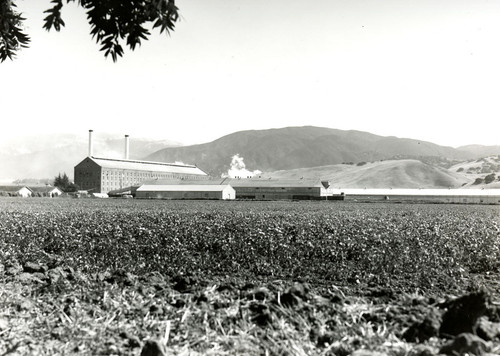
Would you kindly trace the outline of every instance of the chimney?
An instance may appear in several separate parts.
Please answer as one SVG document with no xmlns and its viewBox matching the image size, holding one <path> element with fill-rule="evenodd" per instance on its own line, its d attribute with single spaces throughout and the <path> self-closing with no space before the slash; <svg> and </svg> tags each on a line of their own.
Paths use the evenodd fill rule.
<svg viewBox="0 0 500 356">
<path fill-rule="evenodd" d="M 129 160 L 129 135 L 125 135 L 125 159 Z"/>
<path fill-rule="evenodd" d="M 92 136 L 93 130 L 89 130 L 89 138 L 88 155 L 90 157 L 92 157 L 93 153 L 93 147 Z"/>
</svg>

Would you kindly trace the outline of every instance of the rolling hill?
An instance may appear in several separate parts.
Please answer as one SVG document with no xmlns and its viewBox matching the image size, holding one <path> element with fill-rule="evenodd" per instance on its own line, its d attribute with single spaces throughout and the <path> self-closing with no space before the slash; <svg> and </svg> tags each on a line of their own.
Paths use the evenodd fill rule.
<svg viewBox="0 0 500 356">
<path fill-rule="evenodd" d="M 465 150 L 460 150 L 450 147 L 440 146 L 429 142 L 395 137 L 385 137 L 359 131 L 347 131 L 318 127 L 306 126 L 304 127 L 290 127 L 278 129 L 241 131 L 228 135 L 209 143 L 190 146 L 165 148 L 146 157 L 147 160 L 166 162 L 182 161 L 196 165 L 213 175 L 217 176 L 228 171 L 232 156 L 238 154 L 243 157 L 247 168 L 251 170 L 270 171 L 295 169 L 339 164 L 345 162 L 365 162 L 374 161 L 396 157 L 441 157 L 446 159 L 459 161 L 473 158 L 474 154 Z"/>
<path fill-rule="evenodd" d="M 474 157 L 475 158 L 481 158 L 489 156 L 500 155 L 500 146 L 495 146 L 473 145 L 468 145 L 466 146 L 462 146 L 457 148 L 457 149 L 471 153 Z"/>
<path fill-rule="evenodd" d="M 390 160 L 388 161 L 380 161 L 358 165 L 352 164 L 342 164 L 308 168 L 304 168 L 282 171 L 269 172 L 260 174 L 261 178 L 288 179 L 316 179 L 327 180 L 331 182 L 331 186 L 335 188 L 414 188 L 458 188 L 471 182 L 465 175 L 439 167 L 432 166 L 416 160 Z"/>
</svg>

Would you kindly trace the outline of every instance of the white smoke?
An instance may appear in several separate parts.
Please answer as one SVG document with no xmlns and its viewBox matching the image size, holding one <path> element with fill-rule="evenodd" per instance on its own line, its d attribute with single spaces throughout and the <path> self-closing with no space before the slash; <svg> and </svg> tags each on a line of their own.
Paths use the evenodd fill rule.
<svg viewBox="0 0 500 356">
<path fill-rule="evenodd" d="M 243 157 L 237 154 L 232 157 L 230 168 L 227 173 L 228 174 L 223 174 L 223 177 L 238 178 L 250 178 L 254 176 L 263 173 L 259 170 L 249 171 L 246 167 Z"/>
</svg>

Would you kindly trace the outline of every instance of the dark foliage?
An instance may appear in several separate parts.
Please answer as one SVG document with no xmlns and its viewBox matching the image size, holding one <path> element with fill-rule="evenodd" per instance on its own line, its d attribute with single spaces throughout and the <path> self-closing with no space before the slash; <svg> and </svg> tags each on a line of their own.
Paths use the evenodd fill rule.
<svg viewBox="0 0 500 356">
<path fill-rule="evenodd" d="M 493 173 L 488 175 L 484 178 L 484 183 L 487 184 L 488 184 L 494 181 L 496 177 L 497 176 Z"/>
<path fill-rule="evenodd" d="M 65 172 L 62 176 L 59 172 L 59 175 L 55 177 L 53 184 L 56 187 L 60 188 L 62 191 L 67 192 L 74 192 L 78 190 L 78 186 L 73 183 L 74 182 L 70 182 L 69 178 Z"/>
<path fill-rule="evenodd" d="M 122 41 L 133 51 L 143 40 L 147 40 L 151 33 L 144 27 L 150 22 L 153 28 L 160 28 L 160 33 L 174 31 L 175 24 L 179 17 L 178 10 L 173 0 L 149 0 L 145 1 L 137 0 L 79 0 L 78 5 L 85 9 L 91 29 L 90 33 L 100 46 L 106 57 L 110 55 L 115 62 L 123 53 Z M 7 0 L 0 5 L 0 58 L 2 62 L 7 58 L 12 58 L 20 47 L 27 47 L 30 40 L 28 36 L 22 32 L 20 27 L 24 19 L 12 9 L 16 6 L 11 0 Z M 63 0 L 51 0 L 52 7 L 44 12 L 48 14 L 44 19 L 45 23 L 43 27 L 48 31 L 54 28 L 57 32 L 66 25 L 60 14 L 63 7 Z M 68 3 L 76 0 L 67 0 Z"/>
<path fill-rule="evenodd" d="M 0 1 L 0 62 L 4 61 L 8 58 L 12 60 L 16 53 L 20 48 L 27 47 L 30 39 L 27 35 L 23 33 L 21 27 L 22 23 L 25 19 L 18 13 L 15 10 L 16 5 L 9 0 Z"/>
</svg>

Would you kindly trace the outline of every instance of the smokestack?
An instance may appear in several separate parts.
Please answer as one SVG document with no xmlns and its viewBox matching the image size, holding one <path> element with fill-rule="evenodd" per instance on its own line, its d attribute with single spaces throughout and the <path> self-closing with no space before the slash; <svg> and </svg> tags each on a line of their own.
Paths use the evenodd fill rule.
<svg viewBox="0 0 500 356">
<path fill-rule="evenodd" d="M 125 135 L 125 159 L 129 160 L 129 135 Z"/>
<path fill-rule="evenodd" d="M 93 147 L 92 136 L 93 130 L 89 130 L 89 138 L 88 155 L 90 157 L 92 157 L 93 153 Z"/>
</svg>

